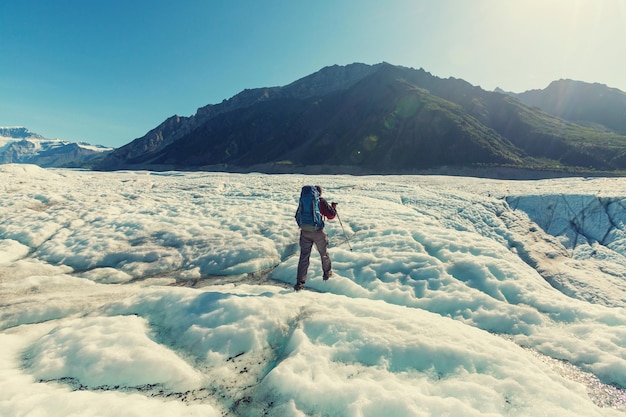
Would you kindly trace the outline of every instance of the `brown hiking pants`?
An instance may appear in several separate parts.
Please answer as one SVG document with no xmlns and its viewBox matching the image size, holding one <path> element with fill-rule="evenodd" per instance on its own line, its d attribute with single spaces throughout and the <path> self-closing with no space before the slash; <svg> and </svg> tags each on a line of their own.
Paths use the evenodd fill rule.
<svg viewBox="0 0 626 417">
<path fill-rule="evenodd" d="M 314 242 L 321 257 L 322 267 L 324 275 L 328 274 L 331 270 L 331 261 L 327 249 L 329 242 L 326 232 L 322 229 L 317 231 L 311 231 L 301 230 L 299 243 L 301 248 L 297 272 L 297 283 L 303 284 L 306 282 L 307 274 L 310 262 L 310 257 Z"/>
</svg>

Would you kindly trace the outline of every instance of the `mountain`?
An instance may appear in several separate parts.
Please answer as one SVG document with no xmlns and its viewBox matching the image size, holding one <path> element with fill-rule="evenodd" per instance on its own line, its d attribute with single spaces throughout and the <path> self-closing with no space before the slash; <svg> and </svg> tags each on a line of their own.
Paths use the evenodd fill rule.
<svg viewBox="0 0 626 417">
<path fill-rule="evenodd" d="M 27 138 L 36 139 L 44 139 L 43 136 L 37 134 L 29 131 L 26 127 L 17 126 L 15 127 L 0 127 L 0 138 L 7 139 L 29 139 Z"/>
<path fill-rule="evenodd" d="M 594 126 L 626 134 L 626 93 L 618 89 L 611 88 L 603 84 L 562 79 L 553 82 L 545 89 L 532 90 L 517 94 L 513 93 L 506 93 L 515 97 L 525 104 L 531 106 L 535 106 L 548 113 L 573 122 L 584 125 Z"/>
<path fill-rule="evenodd" d="M 113 152 L 96 165 L 95 169 L 190 169 L 257 170 L 267 172 L 310 172 L 320 165 L 325 172 L 365 172 L 378 173 L 407 172 L 444 166 L 499 166 L 546 169 L 575 169 L 610 170 L 626 169 L 626 136 L 592 126 L 582 126 L 552 115 L 506 94 L 486 91 L 457 78 L 441 79 L 425 71 L 382 63 L 373 66 L 362 64 L 328 67 L 285 86 L 247 90 L 217 105 L 204 106 L 192 117 L 173 116 L 144 136 Z"/>
<path fill-rule="evenodd" d="M 19 163 L 35 164 L 44 167 L 82 167 L 87 166 L 112 151 L 112 148 L 90 145 L 86 143 L 75 143 L 58 139 L 47 139 L 42 136 L 32 132 L 24 127 L 0 127 L 0 164 Z"/>
<path fill-rule="evenodd" d="M 118 149 L 107 157 L 97 168 L 106 170 L 124 168 L 136 168 L 169 145 L 189 134 L 199 126 L 204 125 L 217 116 L 261 103 L 278 99 L 304 99 L 333 93 L 347 88 L 366 75 L 374 71 L 375 67 L 363 64 L 355 64 L 345 67 L 338 66 L 328 67 L 284 87 L 275 87 L 248 89 L 217 105 L 210 104 L 198 109 L 197 113 L 190 117 L 172 116 L 143 136 Z"/>
</svg>

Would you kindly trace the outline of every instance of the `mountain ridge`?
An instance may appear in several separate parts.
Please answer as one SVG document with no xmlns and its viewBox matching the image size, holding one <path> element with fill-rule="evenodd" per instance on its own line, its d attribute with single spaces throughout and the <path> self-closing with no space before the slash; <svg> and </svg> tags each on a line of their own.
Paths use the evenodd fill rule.
<svg viewBox="0 0 626 417">
<path fill-rule="evenodd" d="M 404 172 L 448 166 L 507 166 L 518 168 L 611 171 L 626 169 L 626 137 L 620 133 L 568 121 L 526 104 L 513 95 L 486 91 L 461 79 L 437 77 L 423 70 L 383 63 L 375 65 L 357 64 L 326 67 L 315 73 L 282 87 L 270 87 L 245 90 L 220 104 L 203 106 L 191 117 L 173 116 L 144 136 L 113 152 L 94 167 L 103 170 L 128 169 L 210 169 L 225 170 L 278 169 L 296 172 L 308 166 L 327 166 L 330 173 L 349 168 L 375 173 Z"/>
<path fill-rule="evenodd" d="M 553 80 L 545 89 L 534 89 L 519 94 L 511 93 L 506 93 L 518 99 L 526 105 L 538 107 L 546 112 L 567 120 L 585 125 L 598 127 L 626 134 L 626 93 L 618 89 L 599 83 L 590 83 L 568 79 Z"/>
<path fill-rule="evenodd" d="M 0 164 L 18 163 L 23 164 L 32 164 L 44 167 L 87 167 L 114 149 L 97 145 L 93 145 L 83 142 L 72 142 L 59 139 L 49 139 L 30 131 L 25 127 L 18 126 L 14 127 L 0 127 Z"/>
<path fill-rule="evenodd" d="M 333 91 L 353 82 L 360 74 L 367 73 L 371 67 L 365 64 L 353 64 L 346 67 L 341 67 L 337 65 L 326 67 L 317 72 L 282 87 L 266 87 L 246 89 L 232 97 L 224 100 L 218 104 L 209 104 L 199 108 L 195 114 L 188 117 L 175 115 L 170 117 L 143 136 L 120 148 L 110 155 L 106 164 L 108 169 L 123 165 L 126 160 L 133 161 L 139 160 L 144 162 L 151 155 L 173 143 L 206 121 L 223 113 L 229 112 L 268 100 L 297 96 L 305 98 Z M 340 77 L 334 77 L 329 74 L 334 69 L 338 71 Z"/>
</svg>

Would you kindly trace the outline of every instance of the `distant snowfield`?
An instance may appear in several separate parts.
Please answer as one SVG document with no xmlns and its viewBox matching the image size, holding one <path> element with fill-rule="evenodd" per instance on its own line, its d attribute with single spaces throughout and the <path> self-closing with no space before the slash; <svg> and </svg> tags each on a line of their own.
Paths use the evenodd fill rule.
<svg viewBox="0 0 626 417">
<path fill-rule="evenodd" d="M 436 176 L 322 176 L 156 172 L 103 173 L 44 169 L 28 165 L 0 165 L 0 415 L 5 416 L 462 416 L 623 416 L 626 406 L 626 344 L 626 179 L 578 178 L 535 181 L 508 181 Z M 320 184 L 329 200 L 338 202 L 340 218 L 327 223 L 334 274 L 327 283 L 322 280 L 319 258 L 314 250 L 306 290 L 294 293 L 298 232 L 293 218 L 301 185 Z"/>
</svg>

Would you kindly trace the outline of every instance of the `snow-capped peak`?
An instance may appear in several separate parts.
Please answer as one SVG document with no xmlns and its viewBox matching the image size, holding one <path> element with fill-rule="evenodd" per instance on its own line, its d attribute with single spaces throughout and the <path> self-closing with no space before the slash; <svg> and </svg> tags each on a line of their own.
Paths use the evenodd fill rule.
<svg viewBox="0 0 626 417">
<path fill-rule="evenodd" d="M 0 127 L 0 163 L 26 163 L 39 165 L 43 167 L 68 166 L 79 166 L 83 163 L 114 149 L 97 145 L 93 145 L 83 142 L 77 143 L 59 139 L 48 139 L 21 126 L 13 127 Z"/>
</svg>

